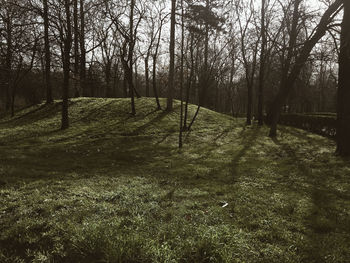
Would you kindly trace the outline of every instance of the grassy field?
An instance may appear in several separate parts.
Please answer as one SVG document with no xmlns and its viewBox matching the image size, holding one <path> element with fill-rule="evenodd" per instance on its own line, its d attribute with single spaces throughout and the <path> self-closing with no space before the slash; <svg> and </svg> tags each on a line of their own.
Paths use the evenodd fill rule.
<svg viewBox="0 0 350 263">
<path fill-rule="evenodd" d="M 124 99 L 81 99 L 71 100 L 70 111 L 71 128 L 60 132 L 60 104 L 40 105 L 22 110 L 13 118 L 0 119 L 0 262 L 236 262 L 350 262 L 350 161 L 333 156 L 334 141 L 296 129 L 283 127 L 277 140 L 269 139 L 267 127 L 246 127 L 243 119 L 236 119 L 204 109 L 200 113 L 191 133 L 187 134 L 183 150 L 177 150 L 178 126 L 178 103 L 173 114 L 155 110 L 154 100 L 144 98 L 137 100 L 137 116 L 129 116 L 129 101 Z M 191 116 L 195 111 L 194 107 L 190 109 Z"/>
</svg>

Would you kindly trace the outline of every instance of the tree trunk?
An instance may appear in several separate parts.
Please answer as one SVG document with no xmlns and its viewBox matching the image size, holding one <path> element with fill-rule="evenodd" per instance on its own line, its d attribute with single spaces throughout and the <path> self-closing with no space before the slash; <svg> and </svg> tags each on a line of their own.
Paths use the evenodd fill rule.
<svg viewBox="0 0 350 263">
<path fill-rule="evenodd" d="M 129 89 L 131 101 L 131 113 L 132 115 L 136 115 L 135 101 L 134 95 L 133 76 L 133 59 L 134 39 L 134 35 L 133 33 L 134 29 L 133 20 L 134 16 L 134 12 L 135 0 L 131 0 L 130 11 L 130 28 L 129 35 L 130 33 L 129 46 L 128 58 L 129 66 L 129 70 L 128 74 L 129 80 Z"/>
<path fill-rule="evenodd" d="M 173 109 L 173 97 L 175 82 L 175 26 L 176 20 L 175 22 L 176 16 L 175 18 L 176 6 L 176 0 L 172 0 L 171 17 L 170 39 L 170 44 L 169 48 L 170 56 L 169 75 L 168 86 L 167 107 L 166 110 L 168 111 L 172 111 Z"/>
<path fill-rule="evenodd" d="M 187 130 L 188 129 L 187 125 L 188 113 L 188 107 L 190 96 L 190 90 L 192 85 L 192 81 L 194 74 L 194 45 L 194 37 L 192 33 L 190 43 L 190 55 L 191 61 L 190 74 L 187 81 L 186 95 L 185 100 L 185 106 L 184 119 L 183 130 Z"/>
<path fill-rule="evenodd" d="M 139 95 L 136 96 L 138 97 L 140 96 L 137 91 L 139 86 L 138 83 L 138 71 L 137 58 L 135 58 L 134 63 L 134 67 L 135 71 L 134 76 L 135 81 L 134 83 L 135 93 Z"/>
<path fill-rule="evenodd" d="M 149 97 L 150 95 L 150 91 L 149 74 L 149 54 L 147 54 L 145 60 L 144 59 L 145 65 L 145 77 L 146 93 L 146 97 Z"/>
<path fill-rule="evenodd" d="M 12 42 L 12 22 L 10 17 L 8 17 L 8 20 L 6 24 L 7 42 L 6 59 L 6 83 L 7 81 L 5 93 L 6 97 L 6 105 L 5 103 L 6 110 L 9 110 L 11 106 L 11 100 L 12 80 L 12 61 L 13 57 Z"/>
<path fill-rule="evenodd" d="M 342 23 L 341 38 L 341 42 L 339 60 L 339 80 L 338 84 L 337 105 L 337 154 L 344 156 L 350 156 L 350 89 L 350 1 L 344 1 L 344 14 Z"/>
<path fill-rule="evenodd" d="M 51 76 L 51 55 L 50 51 L 49 32 L 49 28 L 48 7 L 48 0 L 44 0 L 43 2 L 44 8 L 43 12 L 44 26 L 44 39 L 45 59 L 45 76 L 46 96 L 46 103 L 48 104 L 53 103 L 52 91 Z"/>
<path fill-rule="evenodd" d="M 128 96 L 128 91 L 127 93 L 128 87 L 128 78 L 125 76 L 127 75 L 126 72 L 126 70 L 124 66 L 124 71 L 123 86 L 123 94 L 126 99 Z"/>
<path fill-rule="evenodd" d="M 81 96 L 80 95 L 79 88 L 79 62 L 79 34 L 78 15 L 78 0 L 74 0 L 73 14 L 74 24 L 74 88 L 75 92 L 74 96 L 77 97 Z"/>
<path fill-rule="evenodd" d="M 207 19 L 205 22 L 205 27 L 204 48 L 204 67 L 202 71 L 201 69 L 200 83 L 199 104 L 202 106 L 208 106 L 207 98 L 208 90 L 208 86 L 209 74 L 208 70 L 209 66 L 208 67 L 209 47 L 209 25 Z M 206 0 L 206 8 L 209 12 L 210 8 L 210 1 Z"/>
<path fill-rule="evenodd" d="M 64 77 L 63 75 L 62 97 L 62 116 L 61 129 L 63 130 L 69 128 L 68 109 L 69 82 L 70 64 L 70 54 L 72 42 L 71 21 L 70 6 L 70 2 L 69 0 L 65 0 L 65 5 L 66 21 L 67 25 L 66 37 L 64 40 L 64 44 L 63 65 L 63 69 Z"/>
<path fill-rule="evenodd" d="M 112 71 L 112 63 L 111 59 L 108 58 L 105 67 L 105 75 L 106 87 L 105 96 L 108 98 L 112 97 L 111 79 Z"/>
<path fill-rule="evenodd" d="M 184 32 L 184 8 L 183 1 L 185 0 L 181 0 L 181 50 L 180 77 L 180 103 L 181 101 L 180 110 L 180 116 L 179 135 L 179 148 L 182 148 L 183 144 L 183 138 L 182 140 L 183 130 L 183 96 L 184 76 L 184 37 L 185 39 Z"/>
<path fill-rule="evenodd" d="M 11 117 L 14 117 L 15 113 L 15 104 L 16 92 L 16 88 L 14 84 L 12 87 L 11 102 Z"/>
<path fill-rule="evenodd" d="M 251 84 L 248 78 L 247 81 L 248 94 L 247 109 L 247 114 L 246 123 L 247 125 L 251 125 L 252 123 L 252 117 L 253 99 L 253 79 Z"/>
<path fill-rule="evenodd" d="M 157 83 L 156 77 L 157 63 L 157 51 L 153 57 L 153 70 L 152 75 L 153 73 L 152 80 L 152 84 L 154 96 L 156 100 L 157 108 L 157 110 L 161 110 L 161 107 L 158 94 Z"/>
<path fill-rule="evenodd" d="M 266 0 L 262 0 L 261 15 L 261 46 L 260 61 L 259 78 L 258 99 L 258 125 L 262 126 L 263 124 L 263 114 L 264 94 L 264 90 L 265 70 L 265 50 L 266 46 L 265 21 L 265 14 Z"/>
<path fill-rule="evenodd" d="M 88 96 L 88 92 L 86 82 L 86 57 L 85 38 L 85 15 L 84 4 L 84 0 L 80 0 L 80 87 L 84 96 Z"/>
</svg>

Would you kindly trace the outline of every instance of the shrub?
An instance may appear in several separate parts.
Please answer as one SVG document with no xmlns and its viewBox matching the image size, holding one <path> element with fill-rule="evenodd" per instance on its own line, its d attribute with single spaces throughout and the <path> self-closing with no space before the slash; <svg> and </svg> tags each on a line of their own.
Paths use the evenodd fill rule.
<svg viewBox="0 0 350 263">
<path fill-rule="evenodd" d="M 336 137 L 336 116 L 333 114 L 315 114 L 311 115 L 301 114 L 282 114 L 280 117 L 279 123 L 285 125 L 294 127 L 302 129 L 324 136 L 332 138 Z"/>
</svg>

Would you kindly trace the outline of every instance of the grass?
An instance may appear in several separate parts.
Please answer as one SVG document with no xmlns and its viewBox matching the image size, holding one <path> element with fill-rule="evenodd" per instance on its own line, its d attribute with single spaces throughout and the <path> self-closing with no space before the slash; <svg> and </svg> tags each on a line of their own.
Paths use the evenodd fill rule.
<svg viewBox="0 0 350 263">
<path fill-rule="evenodd" d="M 72 99 L 70 107 L 71 128 L 60 132 L 60 104 L 34 106 L 22 110 L 13 118 L 7 117 L 0 120 L 0 262 L 236 262 L 350 262 L 350 161 L 334 156 L 334 141 L 293 128 L 282 127 L 279 138 L 271 141 L 266 127 L 244 126 L 245 121 L 202 109 L 192 130 L 186 137 L 184 150 L 177 150 L 178 102 L 173 113 L 156 111 L 153 100 L 145 98 L 137 99 L 137 115 L 133 117 L 129 114 L 129 101 L 124 99 Z M 190 108 L 191 115 L 196 110 L 194 106 Z"/>
</svg>

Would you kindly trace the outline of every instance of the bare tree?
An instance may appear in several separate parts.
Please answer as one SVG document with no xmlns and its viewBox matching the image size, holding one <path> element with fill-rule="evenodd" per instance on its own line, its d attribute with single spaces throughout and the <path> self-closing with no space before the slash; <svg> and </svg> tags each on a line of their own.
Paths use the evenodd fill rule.
<svg viewBox="0 0 350 263">
<path fill-rule="evenodd" d="M 180 109 L 180 117 L 179 136 L 179 148 L 182 148 L 183 144 L 183 109 L 183 97 L 184 77 L 184 48 L 185 36 L 184 11 L 184 0 L 181 0 L 181 52 L 180 71 L 180 104 L 181 102 Z"/>
<path fill-rule="evenodd" d="M 246 124 L 251 125 L 252 118 L 253 102 L 253 90 L 255 82 L 255 78 L 257 71 L 257 60 L 259 41 L 259 37 L 260 36 L 256 37 L 255 27 L 251 28 L 251 23 L 255 24 L 254 17 L 253 1 L 250 1 L 248 6 L 245 7 L 241 5 L 240 1 L 237 1 L 235 7 L 236 5 L 237 18 L 239 26 L 239 30 L 241 43 L 240 47 L 241 51 L 242 63 L 244 67 L 245 73 L 245 78 L 248 92 L 247 105 Z M 246 21 L 242 21 L 242 16 L 238 13 L 244 11 L 245 13 L 244 17 Z"/>
<path fill-rule="evenodd" d="M 62 28 L 60 33 L 63 46 L 62 50 L 63 50 L 62 58 L 63 66 L 63 74 L 62 97 L 62 110 L 61 129 L 63 130 L 68 128 L 69 126 L 68 108 L 69 86 L 70 64 L 70 53 L 72 44 L 72 40 L 71 21 L 70 0 L 64 0 L 64 6 L 66 23 L 64 28 Z"/>
<path fill-rule="evenodd" d="M 169 111 L 173 110 L 173 97 L 175 82 L 175 37 L 176 9 L 176 0 L 171 0 L 172 5 L 171 10 L 171 17 L 170 38 L 170 43 L 169 50 L 170 54 L 169 69 L 169 78 L 168 82 L 167 99 L 167 105 L 166 110 Z"/>
<path fill-rule="evenodd" d="M 45 49 L 44 47 L 45 53 L 45 75 L 46 95 L 46 103 L 49 104 L 53 102 L 52 92 L 51 75 L 51 54 L 50 50 L 49 29 L 49 13 L 48 0 L 43 0 L 43 10 L 44 30 L 44 41 Z"/>
<path fill-rule="evenodd" d="M 274 100 L 268 115 L 268 119 L 271 127 L 270 130 L 270 137 L 275 137 L 277 134 L 277 125 L 282 108 L 294 86 L 295 83 L 312 50 L 317 43 L 325 34 L 328 28 L 328 25 L 339 12 L 342 6 L 342 0 L 335 0 L 328 8 L 324 13 L 320 21 L 315 29 L 313 34 L 304 42 L 302 47 L 295 59 L 295 62 L 291 68 L 284 74 L 284 71 L 282 71 L 282 78 L 279 90 Z M 291 38 L 289 48 L 292 49 L 293 44 L 295 41 Z M 287 63 L 288 68 L 291 66 L 288 58 Z M 301 0 L 296 0 L 295 8 L 298 8 L 297 2 Z M 299 19 L 297 14 L 295 20 Z"/>
<path fill-rule="evenodd" d="M 266 61 L 265 54 L 266 44 L 267 40 L 266 35 L 266 25 L 265 21 L 266 5 L 266 0 L 262 0 L 261 3 L 261 40 L 260 61 L 259 78 L 258 99 L 258 123 L 260 126 L 263 125 L 263 117 L 264 95 L 264 91 L 265 71 L 265 59 Z"/>
<path fill-rule="evenodd" d="M 344 1 L 344 12 L 342 24 L 341 36 L 341 40 L 339 62 L 339 81 L 338 85 L 337 114 L 337 153 L 342 156 L 350 156 L 350 136 L 349 138 L 350 130 L 350 64 L 350 1 Z"/>
</svg>

